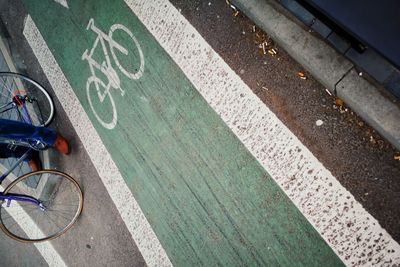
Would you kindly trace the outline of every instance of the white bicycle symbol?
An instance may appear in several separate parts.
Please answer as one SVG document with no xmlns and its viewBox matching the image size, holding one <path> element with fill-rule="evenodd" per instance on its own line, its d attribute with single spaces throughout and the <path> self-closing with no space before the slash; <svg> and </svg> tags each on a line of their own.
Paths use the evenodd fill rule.
<svg viewBox="0 0 400 267">
<path fill-rule="evenodd" d="M 113 67 L 111 63 L 106 44 L 107 42 L 111 53 L 112 57 L 119 70 L 127 77 L 133 80 L 137 80 L 143 75 L 144 67 L 144 57 L 139 43 L 130 30 L 123 25 L 119 24 L 112 25 L 107 36 L 106 34 L 94 25 L 94 18 L 90 19 L 86 29 L 91 30 L 98 35 L 90 51 L 87 49 L 82 56 L 82 60 L 87 60 L 90 68 L 91 74 L 86 83 L 86 90 L 89 103 L 92 110 L 95 116 L 102 126 L 108 129 L 112 129 L 116 126 L 117 120 L 117 112 L 113 97 L 112 96 L 110 90 L 113 89 L 119 89 L 122 97 L 125 93 L 125 90 L 121 88 L 121 81 L 116 71 Z M 134 68 L 132 72 L 127 70 L 120 64 L 120 61 L 117 57 L 117 53 L 127 56 L 129 52 L 134 53 L 133 51 L 129 51 L 118 43 L 113 38 L 113 34 L 119 30 L 128 35 L 133 41 L 139 55 L 139 67 Z M 105 59 L 101 64 L 96 61 L 93 56 L 99 43 L 101 44 L 102 49 Z M 104 83 L 101 79 L 96 76 L 96 71 L 100 71 L 103 75 L 107 77 L 107 83 Z M 112 111 L 111 117 L 108 110 L 107 112 L 107 107 L 103 105 L 108 98 L 109 100 Z M 94 101 L 99 101 L 100 109 L 96 112 Z M 91 89 L 96 89 L 96 92 L 91 93 Z M 98 97 L 92 100 L 93 94 Z"/>
</svg>

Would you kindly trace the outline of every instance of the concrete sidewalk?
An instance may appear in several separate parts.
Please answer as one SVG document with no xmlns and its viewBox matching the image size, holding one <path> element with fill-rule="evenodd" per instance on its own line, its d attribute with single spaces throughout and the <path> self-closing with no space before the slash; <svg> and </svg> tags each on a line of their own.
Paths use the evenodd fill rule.
<svg viewBox="0 0 400 267">
<path fill-rule="evenodd" d="M 258 25 L 262 29 L 274 39 L 274 41 L 284 49 L 334 95 L 344 100 L 346 104 L 399 150 L 400 148 L 400 109 L 399 105 L 395 103 L 385 91 L 360 76 L 352 63 L 323 40 L 307 31 L 294 17 L 276 2 L 272 0 L 232 0 L 233 4 L 237 7 Z"/>
</svg>

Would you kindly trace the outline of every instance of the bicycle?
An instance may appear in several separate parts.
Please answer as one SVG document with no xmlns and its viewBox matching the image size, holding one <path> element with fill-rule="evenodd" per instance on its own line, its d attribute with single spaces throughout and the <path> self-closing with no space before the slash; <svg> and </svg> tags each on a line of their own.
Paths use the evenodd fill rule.
<svg viewBox="0 0 400 267">
<path fill-rule="evenodd" d="M 55 113 L 54 106 L 52 99 L 46 90 L 37 82 L 21 74 L 9 72 L 0 72 L 0 117 L 5 119 L 16 120 L 38 126 L 48 126 L 54 117 Z"/>
<path fill-rule="evenodd" d="M 90 50 L 86 49 L 82 56 L 82 60 L 87 60 L 90 69 L 91 75 L 88 79 L 86 85 L 87 98 L 90 106 L 96 118 L 102 126 L 108 129 L 112 129 L 116 126 L 117 120 L 117 112 L 113 97 L 112 96 L 110 90 L 113 89 L 120 90 L 122 96 L 124 96 L 125 91 L 121 86 L 121 81 L 115 69 L 113 68 L 107 48 L 106 43 L 108 44 L 113 60 L 120 71 L 129 79 L 136 80 L 142 76 L 144 71 L 144 56 L 140 45 L 136 38 L 128 28 L 121 24 L 115 24 L 111 26 L 108 35 L 94 25 L 94 20 L 93 18 L 89 20 L 86 30 L 91 30 L 98 35 L 97 36 L 94 42 L 93 46 Z M 124 59 L 119 59 L 117 55 L 122 53 L 126 58 L 130 52 L 131 56 L 136 57 L 133 51 L 130 51 L 129 51 L 113 39 L 117 31 L 119 36 L 119 34 L 127 34 L 129 40 L 132 40 L 135 48 L 138 52 L 139 60 L 138 66 L 134 66 L 132 72 L 122 66 L 121 61 Z M 105 60 L 100 64 L 93 58 L 97 47 L 100 43 Z M 96 70 L 101 72 L 107 79 L 107 83 L 104 83 L 101 79 L 96 76 Z M 111 111 L 104 111 L 104 107 L 103 103 L 107 98 L 111 107 Z M 103 107 L 103 111 L 96 111 L 95 106 L 95 101 L 99 101 L 99 105 Z M 92 93 L 90 92 L 93 88 L 93 84 L 98 99 L 92 99 Z"/>
<path fill-rule="evenodd" d="M 46 146 L 37 140 L 7 140 L 1 139 L 0 143 L 5 144 L 10 148 L 21 147 L 26 147 L 26 152 L 17 160 L 7 168 L 1 164 L 0 169 L 3 173 L 0 177 L 0 184 L 8 179 L 11 183 L 4 188 L 0 185 L 0 229 L 8 236 L 16 240 L 24 242 L 40 242 L 53 239 L 65 233 L 77 220 L 82 211 L 83 205 L 83 193 L 78 183 L 70 176 L 62 172 L 54 170 L 46 170 L 30 172 L 15 179 L 11 179 L 16 168 L 34 150 L 40 151 L 46 149 Z M 40 84 L 29 78 L 20 74 L 12 73 L 0 73 L 0 89 L 1 99 L 5 104 L 0 104 L 0 118 L 14 119 L 39 126 L 47 126 L 54 116 L 54 105 L 48 93 Z"/>
<path fill-rule="evenodd" d="M 46 126 L 50 124 L 55 114 L 54 104 L 48 92 L 37 82 L 21 74 L 9 72 L 0 72 L 0 118 L 19 121 L 37 126 Z M 19 164 L 17 169 L 13 172 L 18 172 L 17 177 L 22 173 L 30 172 L 30 168 L 25 164 Z M 5 165 L 11 167 L 14 163 L 16 159 L 10 158 L 6 159 L 1 159 L 0 163 L 4 162 Z M 47 156 L 44 163 L 47 164 Z M 46 152 L 41 152 L 45 155 L 46 155 Z"/>
</svg>

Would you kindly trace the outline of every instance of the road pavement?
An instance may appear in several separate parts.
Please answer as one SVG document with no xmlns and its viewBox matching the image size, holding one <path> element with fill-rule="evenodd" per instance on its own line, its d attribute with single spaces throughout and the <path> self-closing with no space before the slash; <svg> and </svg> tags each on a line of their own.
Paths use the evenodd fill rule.
<svg viewBox="0 0 400 267">
<path fill-rule="evenodd" d="M 56 97 L 57 119 L 52 125 L 72 140 L 73 154 L 67 157 L 60 156 L 51 163 L 53 167 L 63 169 L 79 180 L 85 191 L 85 210 L 77 225 L 62 237 L 50 243 L 66 265 L 177 265 L 293 265 L 318 266 L 328 263 L 333 266 L 375 263 L 394 263 L 399 261 L 397 212 L 400 167 L 393 159 L 395 151 L 358 118 L 343 107 L 334 110 L 331 97 L 322 94 L 318 83 L 306 73 L 307 81 L 297 77 L 300 67 L 279 48 L 276 56 L 260 54 L 258 46 L 265 34 L 255 29 L 250 21 L 234 13 L 224 2 L 147 2 L 67 1 L 20 1 L 15 4 L 2 0 L 0 4 L 0 15 L 10 33 L 12 49 L 24 60 L 16 63 L 32 77 L 42 82 Z M 15 244 L 17 255 L 27 249 L 38 264 L 49 263 L 49 257 L 38 257 L 43 248 Z M 11 254 L 4 253 L 0 256 L 13 263 Z M 104 94 L 104 102 L 99 101 L 98 87 Z M 324 122 L 321 126 L 314 125 L 317 120 Z M 372 217 L 360 204 L 370 210 Z"/>
</svg>

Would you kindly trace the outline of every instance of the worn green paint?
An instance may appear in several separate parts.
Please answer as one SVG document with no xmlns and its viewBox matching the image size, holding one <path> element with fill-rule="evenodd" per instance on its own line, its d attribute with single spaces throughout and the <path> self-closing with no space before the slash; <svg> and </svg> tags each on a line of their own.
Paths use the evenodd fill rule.
<svg viewBox="0 0 400 267">
<path fill-rule="evenodd" d="M 171 260 L 176 266 L 211 265 L 237 266 L 253 265 L 274 266 L 335 266 L 343 264 L 265 171 L 208 105 L 176 65 L 153 38 L 141 23 L 122 1 L 89 1 L 68 0 L 69 10 L 51 0 L 25 0 L 25 5 L 42 34 L 113 158 Z M 122 97 L 117 91 L 113 92 L 119 117 L 116 129 L 107 130 L 97 123 L 88 104 L 86 94 L 86 81 L 90 74 L 87 62 L 81 60 L 82 53 L 92 46 L 95 36 L 86 26 L 90 18 L 94 18 L 97 26 L 107 33 L 112 24 L 120 23 L 128 27 L 138 39 L 143 49 L 145 60 L 145 73 L 139 81 L 128 80 L 119 72 L 126 94 Z"/>
</svg>

